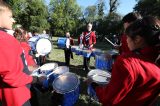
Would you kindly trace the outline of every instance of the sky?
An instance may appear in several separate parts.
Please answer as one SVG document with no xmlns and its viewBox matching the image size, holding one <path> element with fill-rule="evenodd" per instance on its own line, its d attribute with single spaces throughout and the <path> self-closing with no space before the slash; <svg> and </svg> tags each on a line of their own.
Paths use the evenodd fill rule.
<svg viewBox="0 0 160 106">
<path fill-rule="evenodd" d="M 136 2 L 135 0 L 119 0 L 120 4 L 118 8 L 117 7 L 117 12 L 121 14 L 122 15 L 126 15 L 128 13 L 133 11 L 133 7 L 135 6 Z M 85 7 L 90 6 L 96 4 L 98 0 L 77 0 L 77 3 L 84 8 L 87 8 Z M 48 4 L 50 0 L 46 0 L 47 4 Z M 106 6 L 106 10 L 109 10 L 108 6 Z M 106 0 L 104 1 L 108 1 L 110 0 Z"/>
<path fill-rule="evenodd" d="M 117 7 L 117 12 L 121 14 L 122 15 L 126 15 L 128 13 L 133 11 L 133 7 L 135 6 L 136 2 L 135 0 L 119 0 L 120 4 L 118 8 Z M 96 4 L 98 0 L 77 0 L 77 3 L 81 6 L 85 8 L 85 7 Z M 106 10 L 109 10 L 108 6 L 106 6 Z M 104 1 L 108 1 L 110 0 L 106 0 Z"/>
</svg>

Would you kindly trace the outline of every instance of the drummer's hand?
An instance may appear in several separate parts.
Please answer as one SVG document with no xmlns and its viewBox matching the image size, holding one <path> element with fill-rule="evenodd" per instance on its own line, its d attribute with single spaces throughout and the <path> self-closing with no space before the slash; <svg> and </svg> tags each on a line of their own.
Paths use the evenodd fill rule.
<svg viewBox="0 0 160 106">
<path fill-rule="evenodd" d="M 39 57 L 41 55 L 37 53 L 36 52 L 35 57 Z"/>
<path fill-rule="evenodd" d="M 93 47 L 93 44 L 92 43 L 89 47 L 90 51 Z"/>
<path fill-rule="evenodd" d="M 35 66 L 28 66 L 29 71 L 32 72 L 38 68 L 38 65 L 33 65 Z"/>
<path fill-rule="evenodd" d="M 116 45 L 113 47 L 117 50 L 119 50 L 120 49 L 120 45 Z"/>
</svg>

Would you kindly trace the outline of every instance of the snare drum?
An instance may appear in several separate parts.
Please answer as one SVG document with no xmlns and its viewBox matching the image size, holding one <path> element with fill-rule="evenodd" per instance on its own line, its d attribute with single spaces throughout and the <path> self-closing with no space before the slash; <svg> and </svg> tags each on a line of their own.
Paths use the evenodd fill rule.
<svg viewBox="0 0 160 106">
<path fill-rule="evenodd" d="M 57 46 L 60 48 L 66 48 L 66 42 L 67 38 L 65 37 L 59 37 L 57 42 Z"/>
<path fill-rule="evenodd" d="M 92 51 L 90 50 L 82 50 L 82 52 L 83 56 L 89 58 L 91 55 Z"/>
<path fill-rule="evenodd" d="M 53 73 L 50 77 L 50 78 L 54 79 L 58 77 L 58 76 L 67 72 L 69 72 L 69 67 L 65 66 L 60 66 L 56 68 Z"/>
<path fill-rule="evenodd" d="M 48 52 L 49 54 L 52 48 L 52 45 L 49 39 L 43 38 L 38 37 L 40 36 L 35 36 L 31 38 L 28 40 L 28 41 L 32 51 L 35 53 L 37 52 L 39 55 L 43 56 L 48 54 Z"/>
<path fill-rule="evenodd" d="M 100 49 L 94 49 L 96 48 L 92 49 L 92 56 L 100 55 L 102 52 Z"/>
<path fill-rule="evenodd" d="M 37 42 L 36 47 L 37 53 L 41 55 L 42 56 L 44 56 L 50 53 L 52 48 L 52 45 L 49 39 L 44 38 L 40 38 Z"/>
<path fill-rule="evenodd" d="M 119 55 L 119 54 L 118 50 L 112 49 L 110 50 L 108 50 L 107 53 L 111 55 Z"/>
<path fill-rule="evenodd" d="M 31 75 L 34 76 L 38 76 L 42 74 L 47 75 L 53 71 L 58 67 L 58 64 L 56 63 L 47 63 L 43 65 L 34 71 L 33 71 Z"/>
<path fill-rule="evenodd" d="M 77 75 L 73 73 L 68 72 L 66 73 L 65 73 L 61 75 L 54 80 L 52 85 L 54 90 L 55 90 L 55 92 L 60 94 L 63 95 L 63 100 L 61 104 L 63 106 L 73 106 L 75 104 L 79 97 L 79 86 L 80 82 L 78 77 Z"/>
<path fill-rule="evenodd" d="M 41 38 L 38 36 L 35 36 L 31 37 L 28 41 L 28 42 L 30 46 L 32 51 L 35 52 L 36 52 L 36 45 L 37 41 Z"/>
<path fill-rule="evenodd" d="M 93 82 L 97 83 L 98 85 L 103 86 L 109 83 L 111 76 L 110 72 L 107 72 L 103 70 L 97 69 L 93 69 L 95 70 L 91 70 L 88 74 L 88 78 L 91 78 Z M 90 84 L 87 89 L 87 92 L 93 99 L 98 100 L 97 95 L 96 97 L 96 93 Z"/>
<path fill-rule="evenodd" d="M 111 71 L 113 62 L 113 59 L 111 58 L 107 58 L 108 53 L 107 55 L 107 53 L 102 53 L 99 55 L 94 56 L 96 57 L 95 62 L 95 67 L 98 69 L 106 70 Z"/>
<path fill-rule="evenodd" d="M 47 74 L 47 79 L 44 83 L 44 85 L 43 83 L 44 88 L 48 88 L 53 82 L 55 79 L 56 78 L 60 75 L 65 73 L 68 72 L 69 72 L 69 67 L 65 66 L 61 66 L 57 67 L 53 70 L 55 71 L 49 72 L 49 74 Z"/>
<path fill-rule="evenodd" d="M 47 63 L 43 65 L 34 71 L 33 71 L 31 75 L 34 76 L 39 76 L 37 77 L 44 76 L 48 77 L 47 79 L 48 80 L 43 81 L 43 85 L 34 84 L 34 88 L 35 88 L 40 91 L 43 92 L 44 90 L 48 90 L 50 79 L 52 81 L 53 80 L 52 77 L 50 77 L 47 76 L 54 71 L 58 66 L 58 64 L 56 63 Z M 48 89 L 43 89 L 46 88 Z"/>
<path fill-rule="evenodd" d="M 80 47 L 78 46 L 71 46 L 71 50 L 72 52 L 76 52 L 76 49 Z"/>
<path fill-rule="evenodd" d="M 105 85 L 109 83 L 111 76 L 110 72 L 99 69 L 94 69 L 90 71 L 87 76 L 93 80 L 93 82 L 94 82 L 100 85 Z"/>
<path fill-rule="evenodd" d="M 78 47 L 77 49 L 76 47 L 76 52 L 75 50 L 76 55 L 83 55 L 83 50 L 82 49 Z"/>
</svg>

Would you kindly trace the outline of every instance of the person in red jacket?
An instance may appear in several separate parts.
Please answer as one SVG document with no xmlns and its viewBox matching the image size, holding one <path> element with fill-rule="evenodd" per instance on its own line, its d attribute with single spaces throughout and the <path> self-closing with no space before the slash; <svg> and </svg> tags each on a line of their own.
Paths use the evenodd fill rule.
<svg viewBox="0 0 160 106">
<path fill-rule="evenodd" d="M 125 30 L 131 23 L 132 23 L 136 20 L 141 18 L 141 15 L 139 13 L 135 12 L 130 12 L 132 13 L 129 13 L 123 17 L 122 22 L 123 22 L 124 32 Z M 115 46 L 115 48 L 119 49 L 120 54 L 124 54 L 125 53 L 130 52 L 130 51 L 127 44 L 127 39 L 126 41 L 127 37 L 125 33 L 123 33 L 121 36 L 121 41 L 120 39 L 121 43 L 119 47 L 119 45 Z"/>
<path fill-rule="evenodd" d="M 70 58 L 74 59 L 73 58 L 73 55 L 71 51 L 71 46 L 74 45 L 74 41 L 73 38 L 70 37 L 70 33 L 68 32 L 66 32 L 66 39 L 67 37 L 66 44 L 66 48 L 64 49 L 65 57 L 65 62 L 66 66 L 69 66 L 70 64 Z"/>
<path fill-rule="evenodd" d="M 14 37 L 9 35 L 4 29 L 12 29 L 12 27 L 13 21 L 11 8 L 5 2 L 1 1 L 0 2 L 0 49 L 0 74 L 0 101 L 2 102 L 2 106 L 30 106 L 29 98 L 30 99 L 31 97 L 30 88 L 30 83 L 34 83 L 37 82 L 42 83 L 42 82 L 44 79 L 44 77 L 39 78 L 37 77 L 33 77 L 28 75 L 29 71 L 25 61 L 24 54 L 21 47 L 19 43 Z"/>
<path fill-rule="evenodd" d="M 92 25 L 93 24 L 89 23 L 87 25 L 87 31 L 83 32 L 82 35 L 84 37 L 81 37 L 82 39 L 82 43 L 84 47 L 90 49 L 88 50 L 92 50 L 93 47 L 96 43 L 96 36 L 94 31 L 92 31 Z M 83 68 L 87 71 L 91 70 L 90 69 L 89 66 L 90 60 L 90 56 L 89 58 L 85 57 L 84 56 L 83 63 Z M 80 37 L 79 40 L 78 39 L 80 45 Z"/>
<path fill-rule="evenodd" d="M 160 44 L 160 39 L 157 38 L 160 36 L 160 22 L 157 18 L 149 16 L 148 16 L 141 19 L 137 20 L 129 26 L 126 30 L 127 38 L 127 42 L 128 46 L 131 51 L 123 55 L 123 54 L 118 57 L 113 66 L 111 77 L 111 79 L 108 85 L 101 87 L 96 84 L 93 83 L 91 84 L 96 91 L 96 95 L 97 95 L 99 100 L 103 105 L 104 106 L 150 106 L 154 104 L 154 102 L 160 91 L 160 69 L 155 63 L 155 61 L 158 55 L 159 55 L 158 50 L 156 46 L 158 44 Z"/>
<path fill-rule="evenodd" d="M 30 52 L 31 52 L 31 48 L 28 43 L 27 41 L 26 34 L 27 36 L 27 32 L 21 28 L 16 28 L 18 29 L 15 29 L 14 33 L 14 37 L 19 41 L 21 46 L 24 51 L 25 56 L 29 70 L 32 71 L 34 70 L 32 69 L 36 69 L 38 67 L 34 59 L 33 58 L 33 57 Z"/>
</svg>

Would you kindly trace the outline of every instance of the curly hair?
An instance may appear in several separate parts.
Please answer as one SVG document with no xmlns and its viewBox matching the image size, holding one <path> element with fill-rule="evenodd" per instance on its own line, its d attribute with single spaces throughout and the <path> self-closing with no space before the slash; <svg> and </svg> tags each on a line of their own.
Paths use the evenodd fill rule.
<svg viewBox="0 0 160 106">
<path fill-rule="evenodd" d="M 14 34 L 13 34 L 16 39 L 20 42 L 27 42 L 27 40 L 25 36 L 27 33 L 26 31 L 20 28 L 16 28 Z"/>
</svg>

